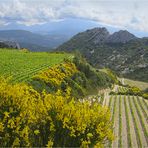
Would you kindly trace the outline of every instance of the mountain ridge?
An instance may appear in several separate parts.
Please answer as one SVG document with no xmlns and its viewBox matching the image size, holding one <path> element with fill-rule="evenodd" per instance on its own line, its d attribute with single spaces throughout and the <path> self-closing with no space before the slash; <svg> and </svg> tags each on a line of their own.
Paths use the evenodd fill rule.
<svg viewBox="0 0 148 148">
<path fill-rule="evenodd" d="M 66 42 L 57 48 L 56 50 L 72 52 L 76 50 L 80 52 L 92 65 L 98 68 L 102 68 L 106 67 L 110 68 L 119 74 L 126 76 L 131 78 L 130 73 L 132 73 L 134 79 L 138 78 L 138 80 L 148 81 L 147 79 L 148 71 L 147 73 L 148 61 L 148 38 L 139 38 L 127 31 L 123 30 L 121 30 L 112 34 L 109 34 L 105 28 L 93 28 L 95 29 L 87 30 L 76 35 Z M 141 75 L 135 77 L 133 74 L 138 72 L 141 68 L 145 69 L 139 74 Z M 95 32 L 99 32 L 100 30 L 100 35 Z M 96 31 L 93 30 L 98 30 Z M 141 78 L 139 77 L 142 76 Z"/>
<path fill-rule="evenodd" d="M 57 39 L 49 35 L 43 35 L 39 34 L 24 30 L 0 30 L 0 40 L 4 41 L 8 41 L 17 42 L 19 43 L 21 48 L 28 48 L 33 51 L 47 51 L 51 50 L 51 49 L 56 47 L 63 42 L 61 38 L 57 38 Z"/>
</svg>

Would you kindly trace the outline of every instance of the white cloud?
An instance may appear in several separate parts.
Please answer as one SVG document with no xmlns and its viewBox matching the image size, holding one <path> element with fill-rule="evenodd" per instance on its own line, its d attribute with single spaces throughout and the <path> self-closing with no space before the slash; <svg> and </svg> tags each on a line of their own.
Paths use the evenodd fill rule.
<svg viewBox="0 0 148 148">
<path fill-rule="evenodd" d="M 0 26 L 4 26 L 9 24 L 10 23 L 2 20 L 0 20 Z"/>
<path fill-rule="evenodd" d="M 75 17 L 88 19 L 97 21 L 101 24 L 105 24 L 111 26 L 115 26 L 117 27 L 135 29 L 135 30 L 144 31 L 148 32 L 148 1 L 144 0 L 1 0 L 0 6 L 0 24 L 2 24 L 1 22 L 6 23 L 15 22 L 27 25 L 42 24 L 51 21 L 60 21 L 65 18 L 68 17 Z"/>
</svg>

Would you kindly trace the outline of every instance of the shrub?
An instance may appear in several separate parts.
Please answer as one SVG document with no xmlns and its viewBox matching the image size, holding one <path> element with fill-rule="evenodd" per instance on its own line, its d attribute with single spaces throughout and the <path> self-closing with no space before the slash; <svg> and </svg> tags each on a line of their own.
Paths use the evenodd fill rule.
<svg viewBox="0 0 148 148">
<path fill-rule="evenodd" d="M 141 96 L 143 96 L 143 98 L 148 99 L 148 93 L 145 93 Z"/>
<path fill-rule="evenodd" d="M 25 48 L 22 48 L 21 51 L 27 53 L 29 52 L 29 49 Z"/>
<path fill-rule="evenodd" d="M 0 81 L 1 84 L 0 89 L 0 145 L 3 147 L 43 147 L 47 146 L 52 147 L 79 147 L 81 146 L 86 147 L 90 146 L 91 147 L 95 146 L 98 147 L 103 146 L 106 140 L 113 140 L 113 137 L 110 119 L 110 113 L 108 108 L 102 106 L 96 103 L 91 104 L 87 101 L 80 102 L 71 97 L 71 92 L 70 88 L 67 88 L 65 93 L 59 90 L 55 93 L 49 94 L 44 93 L 46 92 L 39 93 L 31 87 L 25 84 L 17 84 L 13 85 L 8 83 L 6 80 L 1 78 Z"/>
<path fill-rule="evenodd" d="M 33 77 L 31 84 L 34 88 L 40 92 L 44 89 L 48 92 L 51 93 L 51 92 L 55 92 L 60 89 L 61 90 L 64 92 L 67 88 L 68 87 L 70 87 L 72 91 L 71 95 L 75 97 L 76 98 L 80 98 L 85 96 L 89 94 L 97 93 L 99 88 L 103 88 L 111 86 L 111 81 L 107 75 L 100 72 L 98 74 L 86 61 L 82 61 L 76 60 L 75 63 L 74 63 L 70 61 L 66 61 L 63 63 L 50 68 L 40 73 Z"/>
</svg>

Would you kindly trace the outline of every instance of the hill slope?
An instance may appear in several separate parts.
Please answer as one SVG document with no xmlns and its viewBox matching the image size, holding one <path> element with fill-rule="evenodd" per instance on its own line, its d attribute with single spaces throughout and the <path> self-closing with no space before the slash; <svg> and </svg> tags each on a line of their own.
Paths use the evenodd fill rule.
<svg viewBox="0 0 148 148">
<path fill-rule="evenodd" d="M 17 82 L 21 81 L 25 81 L 29 79 L 35 74 L 49 67 L 62 62 L 65 58 L 71 58 L 71 54 L 58 54 L 54 53 L 38 52 L 25 52 L 21 50 L 8 50 L 7 48 L 5 49 L 0 49 L 0 75 L 11 76 L 12 76 L 13 81 Z"/>
<path fill-rule="evenodd" d="M 122 30 L 113 34 L 109 34 L 109 33 L 106 28 L 96 28 L 83 32 L 76 35 L 67 42 L 57 48 L 57 50 L 61 50 L 72 51 L 77 50 L 83 54 L 91 64 L 98 68 L 107 67 L 108 67 L 122 75 L 132 78 L 141 80 L 146 81 L 148 81 L 147 79 L 148 55 L 148 39 L 146 38 L 138 38 L 133 35 L 127 31 Z M 140 70 L 143 69 L 142 71 Z"/>
</svg>

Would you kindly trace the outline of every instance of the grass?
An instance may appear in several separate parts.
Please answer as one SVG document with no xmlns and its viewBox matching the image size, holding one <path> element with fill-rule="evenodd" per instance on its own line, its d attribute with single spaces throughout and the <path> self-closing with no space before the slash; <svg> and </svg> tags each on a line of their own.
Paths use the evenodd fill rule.
<svg viewBox="0 0 148 148">
<path fill-rule="evenodd" d="M 126 99 L 126 95 L 124 98 L 124 104 L 126 117 L 127 127 L 127 137 L 128 143 L 128 147 L 132 147 L 131 138 L 130 129 L 130 125 L 128 113 L 127 104 Z"/>
<path fill-rule="evenodd" d="M 139 81 L 136 81 L 128 79 L 124 79 L 126 85 L 127 84 L 131 86 L 136 86 L 142 90 L 146 90 L 144 89 L 148 88 L 148 83 Z"/>
<path fill-rule="evenodd" d="M 121 98 L 122 99 L 120 94 L 119 103 L 119 135 L 118 133 L 119 137 L 119 142 L 118 143 L 119 145 L 117 146 L 121 148 L 122 146 L 122 110 L 121 112 L 122 104 L 121 100 L 122 102 Z"/>
<path fill-rule="evenodd" d="M 109 108 L 111 108 L 111 104 L 113 96 L 111 96 L 109 100 L 109 106 L 108 104 Z"/>
<path fill-rule="evenodd" d="M 12 76 L 12 80 L 17 82 L 20 81 L 24 81 L 30 79 L 32 76 L 40 71 L 45 69 L 56 64 L 62 63 L 61 62 L 65 59 L 70 58 L 72 58 L 72 55 L 70 54 L 60 53 L 56 53 L 38 52 L 25 52 L 18 50 L 12 50 L 4 49 L 0 49 L 0 75 L 7 76 Z"/>
</svg>

